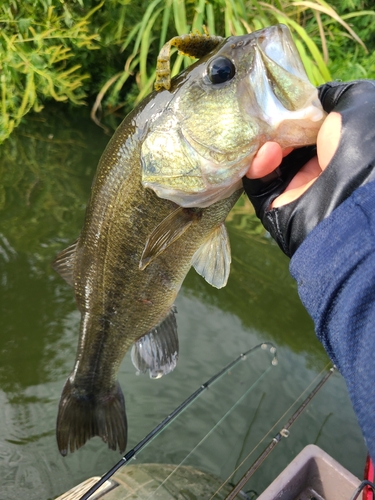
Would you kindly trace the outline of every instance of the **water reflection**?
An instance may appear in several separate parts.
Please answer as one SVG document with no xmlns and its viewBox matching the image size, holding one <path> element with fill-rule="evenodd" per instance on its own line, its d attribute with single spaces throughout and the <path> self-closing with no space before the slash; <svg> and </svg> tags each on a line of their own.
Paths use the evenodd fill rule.
<svg viewBox="0 0 375 500">
<path fill-rule="evenodd" d="M 0 150 L 1 199 L 0 212 L 0 273 L 1 277 L 0 298 L 0 309 L 2 328 L 0 347 L 2 361 L 0 365 L 0 380 L 2 388 L 7 391 L 17 391 L 30 385 L 46 382 L 55 378 L 62 364 L 61 355 L 56 356 L 59 339 L 63 330 L 64 317 L 76 307 L 70 292 L 50 268 L 50 262 L 63 243 L 76 237 L 83 219 L 85 203 L 96 162 L 106 139 L 99 135 L 94 142 L 90 132 L 98 134 L 93 126 L 85 136 L 81 131 L 82 125 L 76 120 L 76 129 L 64 115 L 53 114 L 47 118 L 35 120 L 22 127 L 20 131 L 3 144 Z M 91 141 L 96 145 L 97 149 L 88 147 Z"/>
<path fill-rule="evenodd" d="M 79 451 L 63 459 L 58 453 L 54 435 L 57 408 L 63 383 L 73 364 L 78 336 L 79 318 L 71 289 L 49 267 L 56 253 L 76 239 L 81 227 L 92 178 L 100 155 L 108 139 L 99 129 L 78 115 L 66 117 L 57 107 L 50 116 L 45 114 L 25 123 L 0 149 L 0 479 L 0 499 L 9 500 L 23 498 L 44 500 L 56 496 L 89 476 L 102 474 L 118 460 L 119 455 L 107 449 L 99 438 L 94 438 Z M 232 440 L 229 444 L 232 463 L 239 463 L 256 437 L 263 436 L 328 361 L 314 334 L 311 322 L 298 299 L 295 286 L 288 273 L 288 261 L 264 235 L 242 201 L 231 216 L 228 226 L 232 249 L 232 269 L 227 288 L 215 290 L 193 271 L 189 273 L 177 302 L 180 343 L 180 360 L 174 373 L 157 381 L 136 375 L 128 355 L 121 367 L 119 379 L 125 394 L 129 424 L 129 447 L 133 446 L 204 381 L 241 352 L 265 340 L 275 342 L 280 352 L 280 364 L 254 397 L 251 416 L 245 406 L 238 417 L 247 423 L 244 429 L 231 429 Z M 303 445 L 315 441 L 357 474 L 361 474 L 364 457 L 364 446 L 348 400 L 342 379 L 338 375 L 296 426 L 296 436 L 275 452 L 272 464 L 258 472 L 257 487 L 266 486 L 272 478 Z M 201 461 L 207 471 L 220 475 L 223 469 L 214 456 Z M 197 410 L 189 425 L 199 427 L 202 411 L 210 412 L 210 406 Z M 186 433 L 185 446 L 189 445 L 189 427 L 180 430 Z M 175 454 L 173 448 L 168 450 L 168 458 L 173 461 Z"/>
</svg>

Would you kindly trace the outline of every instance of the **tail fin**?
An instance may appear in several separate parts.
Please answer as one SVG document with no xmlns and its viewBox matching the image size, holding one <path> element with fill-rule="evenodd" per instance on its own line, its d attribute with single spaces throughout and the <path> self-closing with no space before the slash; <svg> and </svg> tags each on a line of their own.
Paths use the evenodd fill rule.
<svg viewBox="0 0 375 500">
<path fill-rule="evenodd" d="M 95 436 L 99 436 L 107 443 L 109 448 L 114 450 L 118 447 L 121 453 L 125 451 L 127 440 L 127 423 L 124 397 L 118 382 L 109 393 L 96 395 L 85 394 L 75 388 L 73 382 L 68 377 L 63 389 L 59 405 L 56 429 L 56 434 L 59 451 L 63 456 L 67 455 L 68 451 L 72 452 L 84 445 L 86 441 Z"/>
</svg>

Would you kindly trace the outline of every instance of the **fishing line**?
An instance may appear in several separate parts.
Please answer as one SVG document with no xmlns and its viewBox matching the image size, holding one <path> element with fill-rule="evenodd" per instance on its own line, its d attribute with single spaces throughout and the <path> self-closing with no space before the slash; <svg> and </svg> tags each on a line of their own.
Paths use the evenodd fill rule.
<svg viewBox="0 0 375 500">
<path fill-rule="evenodd" d="M 239 451 L 235 466 L 236 470 L 238 466 L 242 456 L 245 452 L 246 446 L 246 442 L 250 435 L 251 430 L 258 417 L 262 401 L 263 401 L 266 396 L 266 392 L 263 392 L 260 401 L 251 421 L 248 429 L 245 435 L 243 436 L 238 435 L 236 442 L 237 443 L 242 439 L 242 443 L 241 450 Z M 237 445 L 233 445 L 233 453 L 236 446 Z"/>
<path fill-rule="evenodd" d="M 275 446 L 280 441 L 282 437 L 288 437 L 289 433 L 288 429 L 301 413 L 309 402 L 335 370 L 336 368 L 332 367 L 328 373 L 323 378 L 303 402 L 280 432 L 275 437 L 258 458 L 252 465 L 245 475 L 240 480 L 235 487 L 237 491 L 237 486 L 241 483 L 240 489 L 243 487 L 251 476 L 248 477 L 245 482 L 242 482 L 247 473 L 252 470 L 252 475 Z M 332 363 L 328 363 L 325 367 L 302 392 L 294 401 L 284 413 L 248 454 L 237 467 L 210 498 L 212 500 L 229 481 L 239 469 L 248 459 L 267 437 L 292 409 L 299 399 L 301 399 L 310 388 L 322 375 Z M 227 496 L 225 500 L 230 500 L 236 497 L 231 495 L 235 490 L 233 489 L 231 493 Z M 286 435 L 282 434 L 285 429 Z M 272 443 L 276 443 L 273 446 Z"/>
<path fill-rule="evenodd" d="M 336 369 L 333 367 L 323 378 L 311 392 L 288 421 L 286 425 L 281 429 L 266 448 L 243 476 L 233 489 L 231 493 L 226 496 L 225 500 L 233 500 L 242 488 L 248 481 L 267 457 L 280 441 L 284 437 L 289 437 L 289 429 L 299 416 L 304 410 L 308 404 Z"/>
<path fill-rule="evenodd" d="M 270 352 L 273 356 L 271 363 L 273 365 L 277 364 L 276 349 L 272 343 L 268 342 L 263 343 L 258 345 L 241 354 L 218 372 L 202 385 L 161 422 L 142 440 L 132 449 L 124 455 L 120 461 L 116 464 L 93 485 L 84 495 L 80 497 L 80 500 L 88 500 L 106 481 L 112 477 L 114 473 L 131 460 L 139 451 L 145 447 L 177 417 L 181 413 L 210 386 L 224 375 L 230 369 L 246 358 L 251 352 L 260 348 L 264 350 L 268 347 Z"/>
<path fill-rule="evenodd" d="M 226 418 L 242 401 L 248 394 L 261 380 L 268 372 L 273 366 L 269 366 L 259 377 L 247 390 L 232 406 L 219 420 L 206 434 L 196 445 L 175 468 L 159 485 L 151 494 L 151 495 L 147 500 L 153 496 L 178 470 L 195 451 L 221 424 Z"/>
</svg>

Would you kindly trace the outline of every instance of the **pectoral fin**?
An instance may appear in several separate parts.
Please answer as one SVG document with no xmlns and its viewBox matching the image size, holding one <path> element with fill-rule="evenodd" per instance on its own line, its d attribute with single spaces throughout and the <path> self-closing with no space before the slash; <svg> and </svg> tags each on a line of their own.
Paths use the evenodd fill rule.
<svg viewBox="0 0 375 500">
<path fill-rule="evenodd" d="M 208 283 L 217 288 L 223 288 L 226 284 L 230 273 L 231 253 L 229 239 L 225 225 L 223 223 L 218 227 L 217 227 L 205 242 L 194 254 L 192 264 L 195 269 Z"/>
<path fill-rule="evenodd" d="M 177 325 L 175 315 L 176 309 L 173 307 L 165 319 L 161 323 L 148 333 L 134 343 L 131 352 L 131 357 L 133 364 L 138 372 L 145 373 L 149 371 L 150 378 L 159 378 L 173 371 L 177 363 L 179 351 L 179 345 L 177 333 Z"/>
<path fill-rule="evenodd" d="M 73 275 L 75 254 L 77 245 L 78 239 L 76 241 L 57 255 L 51 266 L 70 286 L 74 287 L 74 280 Z"/>
<path fill-rule="evenodd" d="M 144 270 L 150 262 L 163 252 L 165 249 L 175 241 L 189 228 L 193 221 L 200 217 L 200 210 L 192 210 L 179 207 L 179 208 L 166 217 L 155 229 L 148 238 L 139 264 L 139 269 Z"/>
</svg>

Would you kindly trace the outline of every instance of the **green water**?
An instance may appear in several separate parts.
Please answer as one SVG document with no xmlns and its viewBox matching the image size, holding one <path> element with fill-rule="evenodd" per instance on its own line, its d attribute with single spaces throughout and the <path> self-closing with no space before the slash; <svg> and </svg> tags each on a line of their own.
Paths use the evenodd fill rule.
<svg viewBox="0 0 375 500">
<path fill-rule="evenodd" d="M 71 289 L 49 266 L 55 254 L 72 242 L 79 233 L 95 167 L 108 138 L 86 118 L 65 115 L 57 107 L 52 113 L 39 115 L 25 123 L 13 137 L 1 146 L 0 156 L 0 500 L 22 499 L 43 500 L 55 497 L 88 477 L 102 474 L 119 460 L 119 453 L 108 450 L 99 438 L 94 438 L 80 450 L 63 458 L 58 452 L 54 435 L 58 402 L 63 384 L 73 365 L 78 335 L 79 319 Z M 215 290 L 192 270 L 187 277 L 176 303 L 180 342 L 180 358 L 175 372 L 159 380 L 136 375 L 128 354 L 121 367 L 119 378 L 126 399 L 130 449 L 201 384 L 242 352 L 264 341 L 272 342 L 277 348 L 279 364 L 268 370 L 231 414 L 231 420 L 224 424 L 190 457 L 188 462 L 225 480 L 267 433 L 329 361 L 314 335 L 312 323 L 299 301 L 295 284 L 288 273 L 288 260 L 268 238 L 257 233 L 257 228 L 244 209 L 238 208 L 228 224 L 232 250 L 232 269 L 227 288 Z M 257 472 L 248 488 L 260 493 L 305 445 L 314 442 L 361 478 L 366 452 L 341 376 L 335 373 L 292 428 L 290 437 L 282 441 Z M 270 365 L 264 353 L 249 359 L 233 390 L 230 381 L 217 386 L 216 391 L 204 396 L 138 457 L 143 461 L 179 463 L 214 425 L 219 414 L 232 406 Z M 290 416 L 291 411 L 255 450 L 233 478 L 238 479 Z"/>
</svg>

